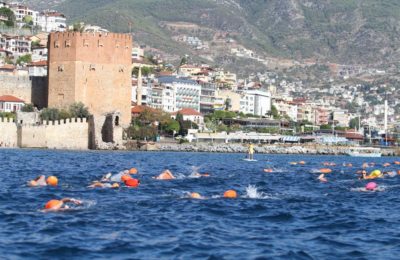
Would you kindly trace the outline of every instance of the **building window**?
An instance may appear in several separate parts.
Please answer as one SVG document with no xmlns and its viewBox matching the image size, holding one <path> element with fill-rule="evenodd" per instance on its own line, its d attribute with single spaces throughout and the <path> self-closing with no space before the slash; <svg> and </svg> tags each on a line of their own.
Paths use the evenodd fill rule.
<svg viewBox="0 0 400 260">
<path fill-rule="evenodd" d="M 59 48 L 60 43 L 58 42 L 60 41 L 55 41 L 54 44 L 54 48 Z"/>
<path fill-rule="evenodd" d="M 83 42 L 83 46 L 85 47 L 89 47 L 89 41 L 86 39 L 84 39 Z"/>
<path fill-rule="evenodd" d="M 58 68 L 58 72 L 60 72 L 64 71 L 64 65 L 59 65 Z"/>
<path fill-rule="evenodd" d="M 98 42 L 98 47 L 103 47 L 104 45 L 102 41 L 100 39 Z"/>
<path fill-rule="evenodd" d="M 71 47 L 71 40 L 66 40 L 65 43 L 65 47 Z"/>
</svg>

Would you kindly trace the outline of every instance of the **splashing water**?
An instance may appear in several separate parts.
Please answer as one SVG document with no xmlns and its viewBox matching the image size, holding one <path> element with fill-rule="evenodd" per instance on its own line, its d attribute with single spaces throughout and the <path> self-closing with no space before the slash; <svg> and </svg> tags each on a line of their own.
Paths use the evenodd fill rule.
<svg viewBox="0 0 400 260">
<path fill-rule="evenodd" d="M 245 197 L 247 198 L 256 199 L 264 199 L 269 197 L 262 192 L 258 192 L 257 187 L 253 185 L 248 185 L 246 188 L 246 193 Z"/>
</svg>

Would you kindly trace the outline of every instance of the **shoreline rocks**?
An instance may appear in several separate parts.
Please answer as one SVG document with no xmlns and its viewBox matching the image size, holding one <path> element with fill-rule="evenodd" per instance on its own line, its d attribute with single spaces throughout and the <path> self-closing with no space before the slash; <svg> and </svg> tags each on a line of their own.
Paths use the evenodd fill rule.
<svg viewBox="0 0 400 260">
<path fill-rule="evenodd" d="M 328 155 L 346 155 L 347 151 L 352 147 L 342 146 L 333 146 L 315 145 L 311 146 L 293 145 L 259 145 L 254 147 L 256 153 L 263 154 L 293 154 Z M 168 143 L 157 143 L 150 149 L 141 149 L 141 150 L 185 152 L 199 152 L 222 153 L 247 153 L 247 146 L 240 144 L 227 144 L 193 143 L 180 144 Z M 382 156 L 395 156 L 397 152 L 395 149 L 382 149 Z"/>
</svg>

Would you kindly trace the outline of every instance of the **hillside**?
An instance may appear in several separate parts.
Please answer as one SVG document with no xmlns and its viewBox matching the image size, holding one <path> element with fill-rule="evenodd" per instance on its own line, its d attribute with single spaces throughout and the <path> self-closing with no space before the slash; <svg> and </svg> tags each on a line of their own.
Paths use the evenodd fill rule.
<svg viewBox="0 0 400 260">
<path fill-rule="evenodd" d="M 132 22 L 132 30 L 135 34 L 135 38 L 139 43 L 151 45 L 166 52 L 181 55 L 185 53 L 196 53 L 190 46 L 176 40 L 180 35 L 197 36 L 202 40 L 209 42 L 211 50 L 197 53 L 208 60 L 221 61 L 228 53 L 211 51 L 219 48 L 226 51 L 221 45 L 225 41 L 233 41 L 239 46 L 243 46 L 267 57 L 289 58 L 299 60 L 311 58 L 324 62 L 328 61 L 346 64 L 368 64 L 379 65 L 398 61 L 400 57 L 400 1 L 396 0 L 265 0 L 149 0 L 85 0 L 52 1 L 48 0 L 29 0 L 30 5 L 43 4 L 51 1 L 51 6 L 65 13 L 71 21 L 82 21 L 100 25 L 113 31 L 128 32 Z"/>
</svg>

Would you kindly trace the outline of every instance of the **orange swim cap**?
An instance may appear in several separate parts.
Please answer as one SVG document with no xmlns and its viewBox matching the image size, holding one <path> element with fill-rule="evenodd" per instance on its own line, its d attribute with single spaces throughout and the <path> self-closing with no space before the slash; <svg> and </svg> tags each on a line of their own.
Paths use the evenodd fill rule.
<svg viewBox="0 0 400 260">
<path fill-rule="evenodd" d="M 300 161 L 299 164 L 304 165 L 305 165 L 305 161 Z"/>
<path fill-rule="evenodd" d="M 400 161 L 395 161 L 394 164 L 399 165 L 400 165 Z"/>
<path fill-rule="evenodd" d="M 139 180 L 131 178 L 132 179 L 129 179 L 125 181 L 125 185 L 129 187 L 138 187 L 140 182 Z"/>
<path fill-rule="evenodd" d="M 122 175 L 121 177 L 121 181 L 124 182 L 131 179 L 133 178 L 129 175 Z"/>
<path fill-rule="evenodd" d="M 272 173 L 273 171 L 274 170 L 270 168 L 266 168 L 265 170 L 264 168 L 264 172 L 268 173 Z"/>
<path fill-rule="evenodd" d="M 322 173 L 330 173 L 333 171 L 331 169 L 327 168 L 323 168 L 319 170 L 321 174 Z"/>
<path fill-rule="evenodd" d="M 138 172 L 139 171 L 135 168 L 131 168 L 129 171 L 129 174 L 137 174 Z"/>
<path fill-rule="evenodd" d="M 53 176 L 49 176 L 46 181 L 48 185 L 52 186 L 56 186 L 58 185 L 58 181 L 57 177 Z"/>
<path fill-rule="evenodd" d="M 51 209 L 60 208 L 62 206 L 63 202 L 60 200 L 51 200 L 47 202 L 45 206 L 45 209 Z"/>
<path fill-rule="evenodd" d="M 196 192 L 192 192 L 190 195 L 191 198 L 196 199 L 201 199 L 201 195 L 200 194 Z"/>
<path fill-rule="evenodd" d="M 235 190 L 229 190 L 225 191 L 223 196 L 225 197 L 223 198 L 237 198 L 237 194 Z"/>
</svg>

